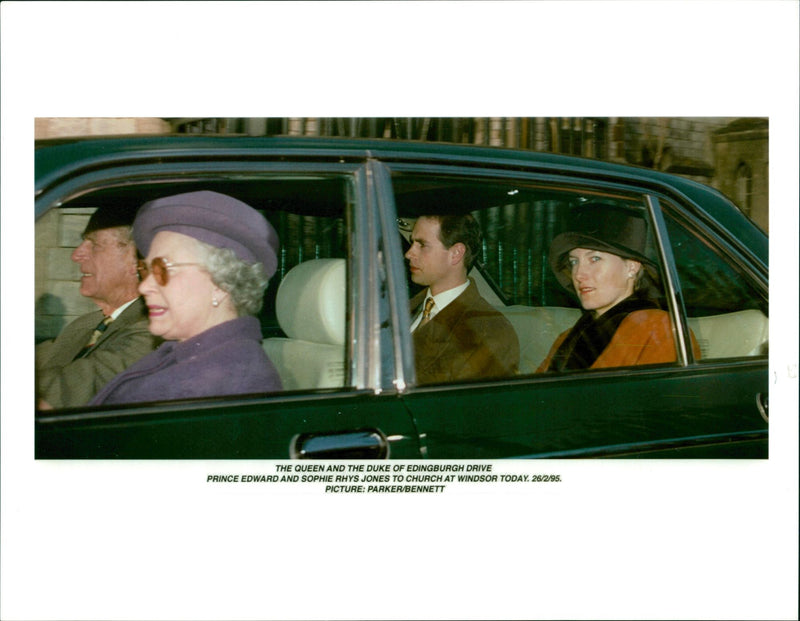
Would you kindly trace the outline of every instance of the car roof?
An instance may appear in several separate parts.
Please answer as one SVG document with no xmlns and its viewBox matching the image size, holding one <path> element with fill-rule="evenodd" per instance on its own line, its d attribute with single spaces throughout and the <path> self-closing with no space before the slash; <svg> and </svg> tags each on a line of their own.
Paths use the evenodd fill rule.
<svg viewBox="0 0 800 621">
<path fill-rule="evenodd" d="M 712 220 L 749 246 L 766 263 L 767 237 L 723 194 L 710 186 L 682 177 L 642 167 L 587 158 L 509 148 L 432 142 L 331 137 L 257 137 L 237 135 L 173 135 L 169 134 L 55 139 L 37 141 L 35 155 L 36 195 L 60 179 L 99 167 L 117 164 L 203 158 L 223 154 L 227 157 L 309 157 L 354 158 L 374 157 L 387 161 L 458 163 L 465 166 L 491 165 L 495 167 L 551 173 L 566 177 L 575 176 L 636 183 L 673 195 L 677 193 L 686 197 Z"/>
</svg>

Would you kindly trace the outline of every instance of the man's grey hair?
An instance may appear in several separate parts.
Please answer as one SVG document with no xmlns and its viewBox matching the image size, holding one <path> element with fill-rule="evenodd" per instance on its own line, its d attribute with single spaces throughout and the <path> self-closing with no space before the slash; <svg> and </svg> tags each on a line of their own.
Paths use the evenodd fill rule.
<svg viewBox="0 0 800 621">
<path fill-rule="evenodd" d="M 125 245 L 132 244 L 134 243 L 133 234 L 133 226 L 120 226 L 109 229 L 116 232 L 120 244 Z"/>
</svg>

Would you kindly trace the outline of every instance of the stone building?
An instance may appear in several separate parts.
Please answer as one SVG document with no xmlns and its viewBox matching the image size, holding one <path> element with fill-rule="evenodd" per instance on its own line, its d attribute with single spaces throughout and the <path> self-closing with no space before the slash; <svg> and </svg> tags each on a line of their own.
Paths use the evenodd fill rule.
<svg viewBox="0 0 800 621">
<path fill-rule="evenodd" d="M 769 231 L 769 174 L 768 121 L 764 119 L 739 119 L 713 132 L 715 172 L 714 185 L 733 200 L 750 217 L 765 231 Z"/>
<path fill-rule="evenodd" d="M 167 118 L 177 133 L 239 133 L 249 135 L 339 136 L 438 141 L 527 149 L 581 156 L 647 167 L 691 178 L 715 187 L 732 199 L 764 230 L 768 230 L 768 119 L 738 119 L 726 117 L 627 117 L 445 118 L 375 118 Z"/>
</svg>

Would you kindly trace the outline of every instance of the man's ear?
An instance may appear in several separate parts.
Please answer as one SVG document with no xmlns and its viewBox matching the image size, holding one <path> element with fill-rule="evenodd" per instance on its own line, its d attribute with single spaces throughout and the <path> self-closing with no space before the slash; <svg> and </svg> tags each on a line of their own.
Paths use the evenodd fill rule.
<svg viewBox="0 0 800 621">
<path fill-rule="evenodd" d="M 449 249 L 451 260 L 451 265 L 455 265 L 463 261 L 465 255 L 466 247 L 464 243 L 460 242 L 455 242 Z"/>
<path fill-rule="evenodd" d="M 128 264 L 130 268 L 129 272 L 130 274 L 132 269 L 132 273 L 138 277 L 138 264 L 139 260 L 143 258 L 134 247 L 132 252 L 126 260 L 126 264 Z"/>
</svg>

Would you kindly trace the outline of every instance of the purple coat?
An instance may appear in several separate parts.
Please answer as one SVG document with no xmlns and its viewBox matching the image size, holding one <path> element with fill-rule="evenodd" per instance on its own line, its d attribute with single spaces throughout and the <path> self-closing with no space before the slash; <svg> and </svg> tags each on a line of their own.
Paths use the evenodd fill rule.
<svg viewBox="0 0 800 621">
<path fill-rule="evenodd" d="M 116 376 L 96 395 L 89 405 L 127 403 L 279 391 L 282 387 L 277 371 L 262 349 L 259 321 L 254 317 L 248 316 L 228 321 L 184 341 L 169 341 Z"/>
</svg>

